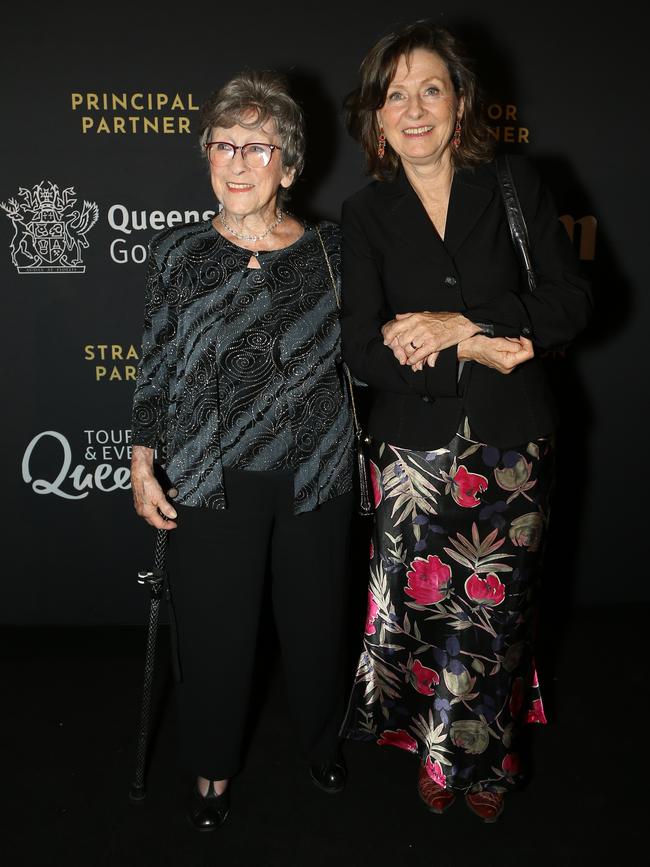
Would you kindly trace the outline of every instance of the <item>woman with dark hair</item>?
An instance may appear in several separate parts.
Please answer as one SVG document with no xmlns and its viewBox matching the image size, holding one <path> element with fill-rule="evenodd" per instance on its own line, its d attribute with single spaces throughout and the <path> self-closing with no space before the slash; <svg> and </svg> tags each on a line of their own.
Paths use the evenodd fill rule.
<svg viewBox="0 0 650 867">
<path fill-rule="evenodd" d="M 272 615 L 261 607 L 267 560 L 272 574 L 272 605 L 286 672 L 289 695 L 314 783 L 331 794 L 342 790 L 346 773 L 338 752 L 338 731 L 343 709 L 342 677 L 347 545 L 352 493 L 352 433 L 349 408 L 339 371 L 340 330 L 336 297 L 340 260 L 338 227 L 333 223 L 305 224 L 283 210 L 287 192 L 300 173 L 304 159 L 304 119 L 283 78 L 273 72 L 245 72 L 230 80 L 208 100 L 202 110 L 201 143 L 220 210 L 212 220 L 169 228 L 153 238 L 150 247 L 142 354 L 133 403 L 132 487 L 136 511 L 152 526 L 171 530 L 169 548 L 170 582 L 177 620 L 182 681 L 178 689 L 182 745 L 185 761 L 196 777 L 188 814 L 198 830 L 213 830 L 225 820 L 229 807 L 229 780 L 239 772 L 260 617 Z M 155 449 L 161 449 L 173 504 L 169 501 L 154 474 Z M 327 634 L 314 641 L 314 617 Z"/>
<path fill-rule="evenodd" d="M 511 158 L 511 168 L 528 229 L 537 282 L 534 294 L 522 289 L 522 268 L 510 233 L 487 128 L 480 115 L 477 81 L 463 50 L 449 30 L 423 20 L 382 38 L 362 60 L 359 85 L 346 102 L 348 129 L 362 145 L 373 182 L 344 202 L 343 212 L 343 351 L 352 373 L 371 387 L 373 396 L 368 427 L 372 442 L 371 467 L 376 507 L 372 541 L 369 597 L 363 649 L 342 733 L 348 737 L 399 747 L 419 755 L 418 792 L 429 810 L 442 814 L 462 791 L 469 808 L 485 822 L 495 821 L 503 810 L 504 794 L 523 780 L 516 735 L 522 722 L 545 722 L 533 657 L 532 630 L 543 537 L 553 479 L 555 406 L 536 352 L 568 344 L 588 322 L 591 295 L 546 188 L 527 160 Z"/>
</svg>

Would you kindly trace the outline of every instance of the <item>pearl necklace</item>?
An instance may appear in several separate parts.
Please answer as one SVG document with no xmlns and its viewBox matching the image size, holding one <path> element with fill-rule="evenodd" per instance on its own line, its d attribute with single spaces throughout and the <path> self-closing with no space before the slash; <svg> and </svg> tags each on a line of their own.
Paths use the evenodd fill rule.
<svg viewBox="0 0 650 867">
<path fill-rule="evenodd" d="M 261 241 L 269 235 L 271 231 L 277 227 L 283 220 L 283 213 L 279 208 L 276 212 L 276 220 L 267 228 L 265 232 L 260 235 L 250 235 L 239 233 L 237 232 L 226 223 L 223 210 L 219 212 L 219 219 L 226 230 L 239 240 L 257 242 Z"/>
</svg>

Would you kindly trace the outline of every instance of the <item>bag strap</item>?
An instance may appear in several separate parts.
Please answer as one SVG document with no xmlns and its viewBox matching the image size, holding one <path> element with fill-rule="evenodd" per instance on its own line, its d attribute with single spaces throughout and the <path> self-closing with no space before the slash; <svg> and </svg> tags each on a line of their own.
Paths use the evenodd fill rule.
<svg viewBox="0 0 650 867">
<path fill-rule="evenodd" d="M 346 379 L 351 408 L 356 448 L 359 488 L 359 514 L 365 516 L 372 515 L 373 509 L 370 497 L 370 492 L 366 462 L 366 457 L 363 450 L 363 446 L 365 441 L 364 434 L 358 419 L 354 394 L 353 378 L 347 364 L 343 361 L 342 366 Z M 328 254 L 319 229 L 316 225 L 314 227 L 323 251 L 333 289 L 337 307 L 340 311 L 341 307 L 340 296 Z"/>
<path fill-rule="evenodd" d="M 518 251 L 526 272 L 530 292 L 535 292 L 537 287 L 531 259 L 528 231 L 512 175 L 510 165 L 506 155 L 499 155 L 496 161 L 497 173 L 512 239 L 515 247 Z"/>
<path fill-rule="evenodd" d="M 355 402 L 352 376 L 346 363 L 342 361 L 342 365 L 348 384 L 348 390 L 350 397 L 355 434 L 358 438 L 362 438 L 362 429 L 358 421 Z M 340 312 L 341 306 L 340 297 L 328 254 L 321 234 L 318 226 L 314 226 L 315 230 L 322 248 L 327 266 L 336 301 L 337 307 Z"/>
</svg>

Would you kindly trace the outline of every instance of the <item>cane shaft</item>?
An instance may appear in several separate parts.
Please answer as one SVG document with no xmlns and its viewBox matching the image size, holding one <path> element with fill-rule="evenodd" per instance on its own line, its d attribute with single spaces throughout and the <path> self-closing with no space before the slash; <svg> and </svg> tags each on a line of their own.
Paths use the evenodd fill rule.
<svg viewBox="0 0 650 867">
<path fill-rule="evenodd" d="M 135 777 L 130 790 L 130 798 L 135 801 L 142 800 L 145 796 L 144 780 L 150 719 L 151 704 L 160 604 L 163 592 L 163 578 L 166 555 L 167 531 L 158 529 L 156 539 L 154 555 L 155 569 L 153 573 L 140 573 L 140 582 L 149 584 L 151 601 L 148 626 L 139 732 L 137 744 Z"/>
<path fill-rule="evenodd" d="M 146 650 L 142 700 L 139 731 L 136 755 L 136 768 L 134 780 L 132 787 L 132 797 L 137 797 L 135 793 L 141 793 L 139 797 L 144 797 L 144 776 L 150 717 L 153 678 L 155 667 L 155 656 L 160 602 L 160 598 L 152 597 L 150 610 Z"/>
</svg>

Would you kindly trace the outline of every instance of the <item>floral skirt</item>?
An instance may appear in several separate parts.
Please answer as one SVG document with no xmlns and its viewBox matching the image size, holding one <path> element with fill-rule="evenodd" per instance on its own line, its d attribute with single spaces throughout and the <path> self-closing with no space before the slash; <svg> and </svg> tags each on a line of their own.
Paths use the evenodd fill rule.
<svg viewBox="0 0 650 867">
<path fill-rule="evenodd" d="M 428 451 L 414 451 L 379 442 L 373 445 L 370 468 L 376 508 L 370 555 L 370 583 L 364 643 L 341 736 L 396 747 L 418 754 L 430 777 L 443 786 L 465 791 L 485 788 L 502 792 L 522 781 L 522 765 L 515 740 L 521 722 L 546 722 L 534 664 L 532 643 L 543 534 L 548 519 L 554 460 L 552 441 L 542 439 L 505 450 L 472 440 L 468 422 L 446 447 Z"/>
</svg>

